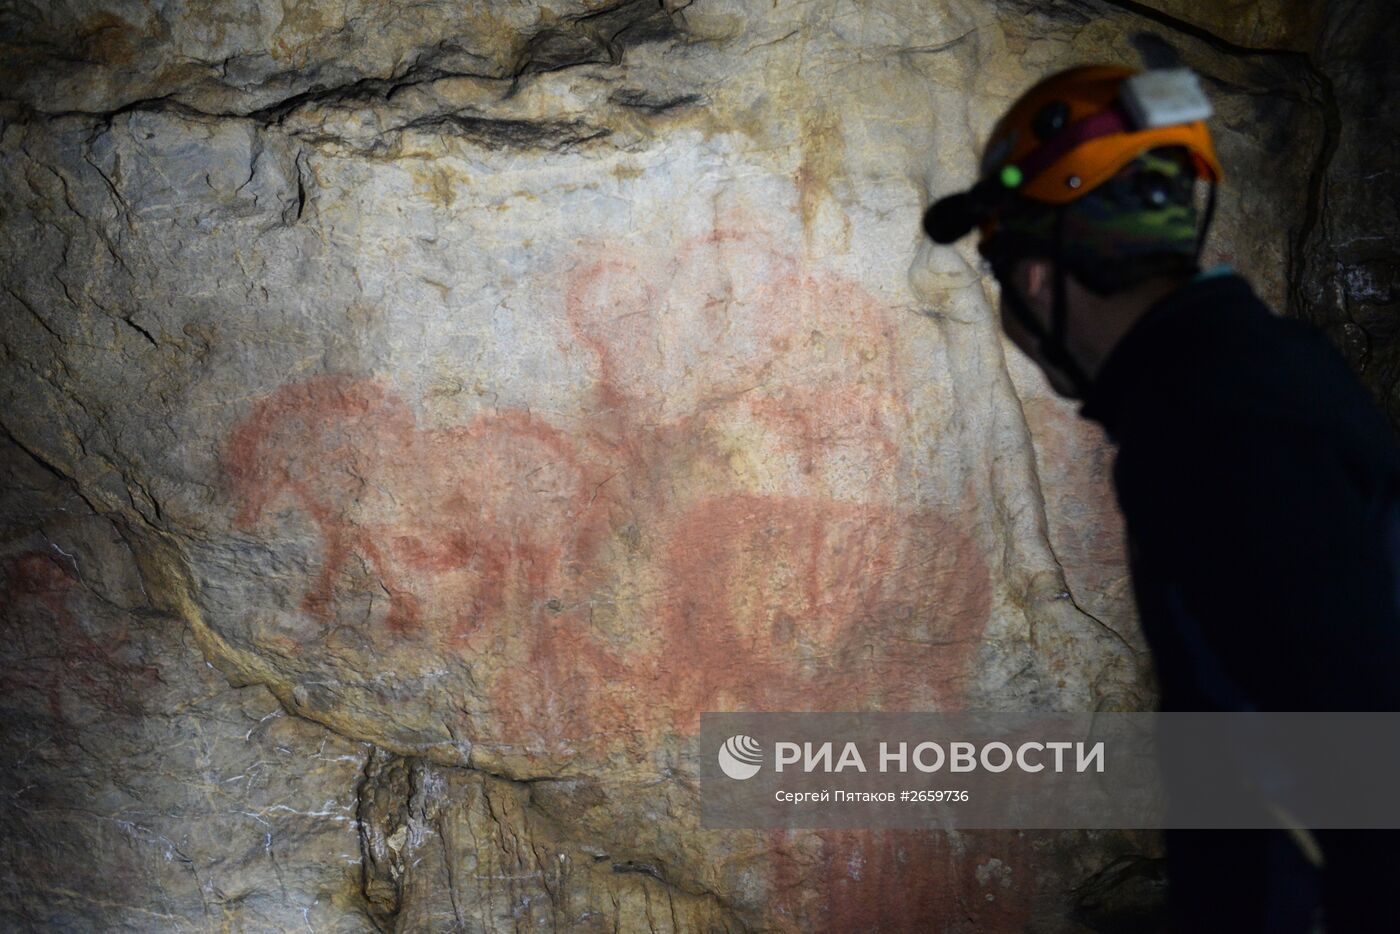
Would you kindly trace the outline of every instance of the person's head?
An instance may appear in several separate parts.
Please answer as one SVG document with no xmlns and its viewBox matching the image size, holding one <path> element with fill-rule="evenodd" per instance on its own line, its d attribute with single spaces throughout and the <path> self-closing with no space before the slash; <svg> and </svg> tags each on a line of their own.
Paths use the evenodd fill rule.
<svg viewBox="0 0 1400 934">
<path fill-rule="evenodd" d="M 1024 94 L 994 128 L 981 160 L 981 179 L 971 190 L 939 200 L 925 215 L 925 229 L 938 243 L 951 243 L 976 226 L 980 231 L 979 249 L 1002 288 L 1002 321 L 1009 337 L 1041 366 L 1059 393 L 1081 396 L 1107 352 L 1144 308 L 1195 272 L 1205 225 L 1195 205 L 1195 179 L 1217 182 L 1222 174 L 1203 121 L 1210 109 L 1191 72 L 1184 69 L 1139 73 L 1113 66 L 1087 66 L 1051 75 Z"/>
</svg>

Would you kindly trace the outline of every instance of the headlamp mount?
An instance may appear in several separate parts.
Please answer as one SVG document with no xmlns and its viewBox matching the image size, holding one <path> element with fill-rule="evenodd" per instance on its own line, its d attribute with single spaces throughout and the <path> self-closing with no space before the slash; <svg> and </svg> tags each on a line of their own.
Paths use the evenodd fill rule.
<svg viewBox="0 0 1400 934">
<path fill-rule="evenodd" d="M 1016 166 L 1006 166 L 997 176 L 985 178 L 966 191 L 947 196 L 933 203 L 926 211 L 923 218 L 924 231 L 936 242 L 945 245 L 956 242 L 985 220 L 996 215 L 1011 201 L 1015 188 L 1020 185 L 1021 175 Z"/>
</svg>

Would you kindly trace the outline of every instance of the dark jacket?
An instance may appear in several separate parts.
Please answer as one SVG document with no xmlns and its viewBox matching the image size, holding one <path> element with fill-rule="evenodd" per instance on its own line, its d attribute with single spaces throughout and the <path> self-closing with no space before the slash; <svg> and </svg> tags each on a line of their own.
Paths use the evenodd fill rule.
<svg viewBox="0 0 1400 934">
<path fill-rule="evenodd" d="M 1400 710 L 1400 444 L 1383 414 L 1331 344 L 1313 327 L 1274 315 L 1241 277 L 1202 275 L 1149 310 L 1111 352 L 1080 413 L 1103 424 L 1118 447 L 1114 476 L 1118 500 L 1126 521 L 1132 577 L 1143 629 L 1153 653 L 1164 710 Z"/>
</svg>

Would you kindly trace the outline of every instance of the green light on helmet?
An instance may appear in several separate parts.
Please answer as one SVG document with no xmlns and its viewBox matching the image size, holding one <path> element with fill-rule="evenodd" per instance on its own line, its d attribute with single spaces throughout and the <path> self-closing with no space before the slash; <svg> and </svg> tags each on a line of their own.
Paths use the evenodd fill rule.
<svg viewBox="0 0 1400 934">
<path fill-rule="evenodd" d="M 1021 170 L 1016 165 L 1008 164 L 1001 169 L 1000 174 L 1000 180 L 1005 187 L 1009 189 L 1014 189 L 1020 186 L 1023 180 L 1023 175 Z"/>
</svg>

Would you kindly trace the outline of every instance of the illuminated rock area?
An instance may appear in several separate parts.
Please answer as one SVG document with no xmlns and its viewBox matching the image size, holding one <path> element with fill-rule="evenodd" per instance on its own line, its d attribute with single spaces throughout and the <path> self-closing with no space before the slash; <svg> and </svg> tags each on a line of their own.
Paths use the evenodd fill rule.
<svg viewBox="0 0 1400 934">
<path fill-rule="evenodd" d="M 1210 259 L 1233 262 L 1275 306 L 1328 324 L 1379 392 L 1393 394 L 1395 229 L 1393 163 L 1376 164 L 1386 122 L 1367 123 L 1395 26 L 1355 4 L 1290 18 L 1283 2 L 1233 2 L 1201 19 L 1183 4 L 961 0 L 770 4 L 740 0 L 506 3 L 78 1 L 49 8 L 1 6 L 0 186 L 4 647 L 6 877 L 0 908 L 6 929 L 420 931 L 1144 931 L 1160 897 L 1152 835 L 1123 833 L 717 832 L 699 827 L 694 736 L 703 710 L 1150 709 L 1151 666 L 1133 614 L 1109 476 L 1112 452 L 999 336 L 992 291 L 970 247 L 934 252 L 917 229 L 922 205 L 972 178 L 975 150 L 1002 108 L 1042 73 L 1092 59 L 1138 63 L 1132 36 L 1153 30 L 1205 76 L 1227 175 Z M 1391 180 L 1368 199 L 1347 181 L 1366 172 Z"/>
</svg>

